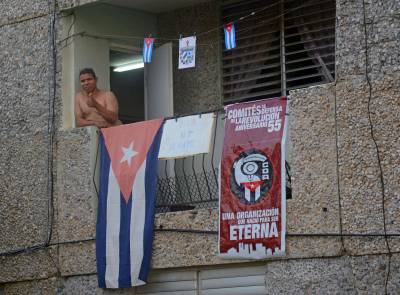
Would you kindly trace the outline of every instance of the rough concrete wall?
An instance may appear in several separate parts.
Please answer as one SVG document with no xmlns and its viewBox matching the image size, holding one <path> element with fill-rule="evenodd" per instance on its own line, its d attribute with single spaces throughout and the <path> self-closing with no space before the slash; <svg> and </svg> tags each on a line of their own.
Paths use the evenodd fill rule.
<svg viewBox="0 0 400 295">
<path fill-rule="evenodd" d="M 196 67 L 187 69 L 178 70 L 178 41 L 173 41 L 173 72 L 174 114 L 184 114 L 215 109 L 221 107 L 221 100 L 219 70 L 219 48 L 220 30 L 215 30 L 209 33 L 197 36 L 196 61 Z M 219 22 L 219 10 L 216 2 L 210 2 L 194 6 L 159 15 L 158 21 L 159 33 L 161 37 L 179 38 L 180 34 L 184 37 L 191 36 L 197 32 L 198 34 L 217 27 Z"/>
<path fill-rule="evenodd" d="M 48 11 L 48 0 L 29 1 L 31 0 L 5 0 L 0 2 L 0 25 L 8 24 L 9 23 L 23 20 L 24 19 L 29 19 L 35 17 L 46 15 Z"/>
<path fill-rule="evenodd" d="M 292 162 L 294 196 L 287 204 L 287 227 L 289 233 L 334 233 L 339 231 L 339 191 L 340 193 L 343 233 L 383 233 L 382 199 L 376 149 L 371 138 L 368 107 L 370 101 L 371 117 L 381 160 L 385 190 L 385 213 L 388 232 L 397 233 L 400 221 L 399 140 L 400 101 L 398 92 L 400 88 L 399 21 L 400 2 L 396 1 L 366 1 L 369 71 L 372 89 L 370 98 L 365 72 L 365 45 L 362 11 L 362 0 L 352 1 L 337 0 L 337 84 L 295 91 L 292 95 L 291 123 L 293 146 Z M 13 1 L 13 10 L 10 1 L 1 4 L 0 48 L 5 57 L 1 61 L 2 98 L 0 102 L 2 117 L 1 127 L 0 182 L 1 193 L 0 212 L 0 251 L 34 245 L 43 241 L 47 233 L 47 118 L 49 59 L 46 53 L 49 16 L 44 16 L 18 23 L 18 19 L 36 15 L 44 14 L 45 4 L 41 1 L 31 4 L 26 1 Z M 0 258 L 0 282 L 6 294 L 47 294 L 62 293 L 96 294 L 110 293 L 97 288 L 95 273 L 94 233 L 96 202 L 91 183 L 92 171 L 89 163 L 91 135 L 87 128 L 57 134 L 56 157 L 56 219 L 53 242 L 86 239 L 90 241 L 56 246 L 33 252 Z M 272 294 L 290 293 L 383 294 L 389 256 L 378 254 L 387 252 L 383 238 L 344 238 L 345 254 L 341 250 L 341 240 L 336 237 L 287 237 L 287 258 L 277 261 L 266 261 L 266 280 Z M 217 235 L 207 234 L 157 232 L 155 237 L 153 267 L 159 268 L 232 263 L 216 259 Z M 213 73 L 205 70 L 203 76 L 189 75 L 190 71 L 202 71 L 203 67 L 193 70 L 174 71 L 181 90 L 175 89 L 177 112 L 189 112 L 203 110 L 199 103 L 206 100 L 210 109 L 216 101 L 213 92 L 219 84 L 207 77 Z M 217 210 L 202 210 L 197 212 L 171 213 L 157 216 L 156 224 L 168 228 L 188 228 L 206 230 L 217 230 Z M 400 289 L 399 253 L 391 258 L 392 267 L 387 290 L 394 295 Z M 160 17 L 160 23 L 180 23 L 172 17 L 180 16 L 179 12 Z M 390 239 L 391 251 L 400 251 L 399 237 Z M 174 36 L 185 26 L 179 25 L 169 30 L 164 33 Z M 199 79 L 204 79 L 205 84 L 197 85 Z M 340 163 L 336 172 L 336 159 Z M 336 127 L 338 136 L 336 149 Z"/>
<path fill-rule="evenodd" d="M 272 290 L 266 294 L 383 294 L 385 282 L 385 269 L 388 263 L 386 255 L 378 255 L 376 256 L 370 256 L 352 257 L 346 256 L 337 258 L 296 260 L 275 262 L 267 263 L 266 278 L 266 283 Z M 396 255 L 392 257 L 392 270 L 390 280 L 388 286 L 388 294 L 396 294 L 400 287 L 400 279 L 398 271 L 400 268 L 400 255 Z"/>
<path fill-rule="evenodd" d="M 265 278 L 266 294 L 383 294 L 387 259 L 386 255 L 373 255 L 356 257 L 347 256 L 322 259 L 306 259 L 285 261 L 268 261 L 265 266 Z M 110 290 L 98 289 L 97 284 L 97 278 L 95 274 L 85 275 L 16 283 L 4 285 L 4 290 L 6 295 L 23 294 L 134 294 L 141 291 L 141 287 L 133 289 Z M 390 280 L 388 284 L 388 294 L 396 294 L 400 288 L 400 254 L 392 256 L 392 270 Z M 199 276 L 202 270 L 208 268 L 198 268 Z"/>
<path fill-rule="evenodd" d="M 347 1 L 341 0 L 336 2 L 338 18 L 337 25 L 336 51 L 337 57 L 337 80 L 336 85 L 339 165 L 339 174 L 343 211 L 343 230 L 348 233 L 383 233 L 383 216 L 385 215 L 388 233 L 398 233 L 400 218 L 400 143 L 399 139 L 400 115 L 400 70 L 400 23 L 399 19 L 400 1 L 365 1 L 366 22 L 364 27 L 363 1 Z M 345 240 L 346 250 L 356 254 L 387 251 L 384 239 L 351 238 Z M 382 168 L 385 193 L 385 199 L 383 203 L 378 157 Z M 393 238 L 391 245 L 393 251 L 398 251 L 400 246 L 399 238 Z M 371 87 L 370 89 L 366 76 L 366 54 L 368 59 L 367 69 Z M 376 147 L 371 134 L 372 128 L 378 149 Z M 385 208 L 384 214 L 382 206 L 384 202 Z"/>
<path fill-rule="evenodd" d="M 0 63 L 1 98 L 0 103 L 1 118 L 0 129 L 1 142 L 0 161 L 0 253 L 43 244 L 48 238 L 50 219 L 49 210 L 51 206 L 48 188 L 49 183 L 48 162 L 50 139 L 48 132 L 48 119 L 50 95 L 49 81 L 51 81 L 52 65 L 49 49 L 49 26 L 51 18 L 47 1 L 1 1 L 0 6 L 0 50 L 2 57 Z M 56 256 L 53 247 L 45 249 L 0 258 L 0 282 L 26 280 L 52 277 L 58 272 L 53 260 Z M 59 107 L 59 102 L 55 101 L 56 113 Z"/>
<path fill-rule="evenodd" d="M 11 2 L 1 3 L 1 19 L 5 21 L 0 27 L 0 51 L 2 56 L 0 64 L 1 97 L 0 104 L 1 117 L 0 128 L 1 145 L 0 162 L 0 230 L 2 234 L 0 238 L 0 252 L 43 243 L 47 236 L 48 213 L 49 199 L 47 189 L 48 178 L 47 161 L 49 142 L 47 131 L 48 124 L 49 82 L 48 30 L 50 18 L 46 13 L 47 6 L 39 1 L 32 6 L 26 1 L 14 1 L 15 9 L 10 9 Z M 16 20 L 27 17 L 35 17 L 42 12 L 44 15 L 28 21 L 19 22 Z M 31 7 L 33 14 L 28 14 Z"/>
</svg>

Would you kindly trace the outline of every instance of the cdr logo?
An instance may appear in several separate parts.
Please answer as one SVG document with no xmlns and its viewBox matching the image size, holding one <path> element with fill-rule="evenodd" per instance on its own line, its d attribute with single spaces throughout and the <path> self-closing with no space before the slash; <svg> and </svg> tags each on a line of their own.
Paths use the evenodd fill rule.
<svg viewBox="0 0 400 295">
<path fill-rule="evenodd" d="M 267 194 L 272 185 L 273 172 L 271 163 L 266 155 L 260 151 L 255 149 L 251 149 L 241 153 L 232 165 L 230 181 L 231 190 L 239 199 L 243 204 L 255 204 L 262 200 Z"/>
</svg>

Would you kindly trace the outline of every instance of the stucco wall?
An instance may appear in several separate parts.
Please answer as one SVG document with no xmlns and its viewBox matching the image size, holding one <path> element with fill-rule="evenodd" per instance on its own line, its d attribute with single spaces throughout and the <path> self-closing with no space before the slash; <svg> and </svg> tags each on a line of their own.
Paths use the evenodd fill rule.
<svg viewBox="0 0 400 295">
<path fill-rule="evenodd" d="M 399 226 L 400 194 L 399 169 L 400 142 L 396 140 L 399 136 L 400 114 L 399 76 L 400 56 L 399 51 L 394 49 L 400 45 L 400 22 L 398 18 L 400 7 L 399 1 L 366 1 L 366 26 L 364 26 L 362 1 L 338 1 L 339 16 L 337 23 L 337 81 L 336 85 L 339 168 L 341 194 L 343 199 L 343 223 L 345 232 L 364 233 L 383 232 L 382 190 L 378 160 L 379 155 L 383 175 L 387 232 L 398 233 Z M 351 252 L 380 252 L 387 249 L 383 238 L 369 240 L 352 238 L 346 240 L 346 247 Z M 399 251 L 399 238 L 392 238 L 390 243 L 392 250 Z M 366 58 L 366 48 L 368 57 L 367 69 L 371 86 L 370 88 L 365 74 Z M 376 149 L 371 133 L 371 127 L 377 145 Z"/>
<path fill-rule="evenodd" d="M 370 233 L 383 234 L 383 216 L 385 216 L 387 232 L 399 234 L 400 213 L 400 143 L 399 139 L 400 121 L 400 58 L 398 49 L 400 41 L 399 1 L 366 1 L 369 86 L 365 73 L 365 39 L 362 1 L 337 0 L 336 59 L 336 83 L 291 92 L 291 118 L 293 189 L 293 198 L 287 202 L 287 233 L 340 233 L 340 226 L 345 234 Z M 4 57 L 0 63 L 1 93 L 0 108 L 2 119 L 0 126 L 1 145 L 0 166 L 0 252 L 41 244 L 47 238 L 49 197 L 47 179 L 49 138 L 47 133 L 48 123 L 48 83 L 51 71 L 48 49 L 48 26 L 47 1 L 14 1 L 0 3 L 0 50 Z M 55 220 L 52 243 L 71 241 L 67 244 L 53 246 L 25 253 L 0 257 L 0 288 L 7 294 L 70 294 L 76 292 L 80 294 L 110 293 L 96 288 L 94 234 L 96 207 L 96 197 L 92 183 L 95 132 L 90 128 L 56 132 L 55 150 L 54 207 Z M 271 294 L 292 293 L 383 294 L 389 259 L 384 237 L 346 237 L 342 240 L 338 237 L 298 237 L 288 235 L 287 240 L 287 256 L 281 260 L 265 260 L 265 279 Z M 156 231 L 152 267 L 159 269 L 177 267 L 202 268 L 233 261 L 221 261 L 216 256 L 217 235 L 208 234 Z M 199 63 L 205 66 L 195 70 L 174 71 L 177 112 L 198 111 L 218 105 L 217 79 L 213 70 L 216 53 L 199 58 Z M 200 210 L 157 215 L 156 227 L 210 230 L 217 230 L 217 210 Z M 400 288 L 399 237 L 393 237 L 388 240 L 392 252 L 388 291 L 395 295 Z M 183 12 L 179 11 L 160 16 L 159 23 L 165 25 L 165 34 L 175 34 L 188 19 L 172 20 Z M 214 11 L 214 3 L 189 9 L 195 12 Z M 379 173 L 378 152 L 382 169 L 385 197 L 383 201 Z M 56 110 L 57 119 L 61 117 L 59 96 L 57 91 Z M 212 25 L 213 20 L 197 29 L 201 31 Z M 62 1 L 67 5 L 77 5 L 77 1 Z M 378 150 L 371 136 L 371 122 Z M 193 30 L 190 26 L 185 33 L 190 34 Z M 200 83 L 194 77 L 205 80 Z"/>
</svg>

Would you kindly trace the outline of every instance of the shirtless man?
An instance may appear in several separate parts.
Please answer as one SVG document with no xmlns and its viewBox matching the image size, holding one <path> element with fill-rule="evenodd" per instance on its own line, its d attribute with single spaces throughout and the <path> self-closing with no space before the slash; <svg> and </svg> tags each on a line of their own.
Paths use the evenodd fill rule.
<svg viewBox="0 0 400 295">
<path fill-rule="evenodd" d="M 105 91 L 97 89 L 97 78 L 92 68 L 87 68 L 80 71 L 79 77 L 82 90 L 75 95 L 75 114 L 76 126 L 79 127 L 94 125 L 100 128 L 104 128 L 119 125 L 122 123 L 118 120 L 118 103 L 114 94 L 110 91 Z"/>
</svg>

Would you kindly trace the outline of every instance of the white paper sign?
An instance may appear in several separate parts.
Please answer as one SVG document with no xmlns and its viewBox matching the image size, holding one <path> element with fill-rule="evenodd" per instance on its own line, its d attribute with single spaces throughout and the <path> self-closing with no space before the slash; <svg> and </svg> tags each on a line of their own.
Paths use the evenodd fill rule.
<svg viewBox="0 0 400 295">
<path fill-rule="evenodd" d="M 185 157 L 203 153 L 208 153 L 210 149 L 212 134 L 215 118 L 215 113 L 209 113 L 207 114 L 190 116 L 174 119 L 167 120 L 164 125 L 159 154 L 159 159 L 178 158 Z"/>
<path fill-rule="evenodd" d="M 182 38 L 179 41 L 179 63 L 178 68 L 181 69 L 195 67 L 196 44 L 196 39 L 195 35 L 190 37 Z"/>
</svg>

